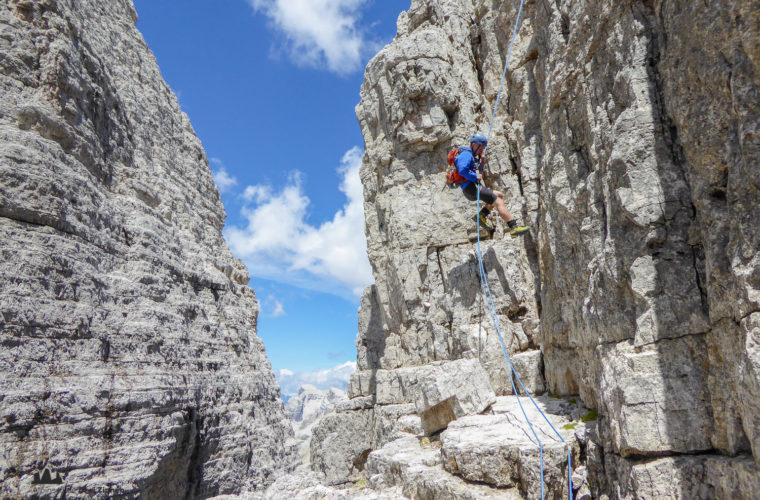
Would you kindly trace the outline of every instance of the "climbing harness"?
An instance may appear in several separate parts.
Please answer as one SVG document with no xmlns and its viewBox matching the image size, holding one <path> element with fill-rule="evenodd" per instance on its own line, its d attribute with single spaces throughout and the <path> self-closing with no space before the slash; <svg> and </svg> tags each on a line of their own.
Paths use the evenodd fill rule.
<svg viewBox="0 0 760 500">
<path fill-rule="evenodd" d="M 507 367 L 511 385 L 523 415 L 539 445 L 540 453 L 540 467 L 541 499 L 545 499 L 544 486 L 543 446 L 520 400 L 514 379 L 516 379 L 521 388 L 560 440 L 567 445 L 562 436 L 552 424 L 533 398 L 522 382 L 506 350 L 501 332 L 494 302 L 483 263 L 480 241 L 480 232 L 476 221 L 478 262 L 482 295 L 485 299 L 489 314 L 498 336 Z M 505 64 L 497 97 L 489 127 L 487 139 L 482 157 L 485 157 L 503 87 L 519 23 L 524 1 L 521 0 Z M 570 500 L 573 496 L 572 479 L 572 465 L 570 447 L 567 446 L 568 470 L 568 495 Z M 478 190 L 476 218 L 480 212 L 480 183 L 477 183 Z"/>
</svg>

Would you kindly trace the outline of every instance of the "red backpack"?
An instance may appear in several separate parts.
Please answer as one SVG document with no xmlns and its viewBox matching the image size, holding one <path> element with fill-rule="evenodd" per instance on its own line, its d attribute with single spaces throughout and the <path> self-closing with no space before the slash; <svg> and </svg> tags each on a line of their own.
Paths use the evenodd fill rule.
<svg viewBox="0 0 760 500">
<path fill-rule="evenodd" d="M 448 168 L 446 174 L 446 185 L 450 187 L 456 187 L 460 184 L 468 180 L 459 173 L 455 163 L 455 161 L 459 153 L 466 148 L 454 148 L 447 154 L 447 160 Z"/>
</svg>

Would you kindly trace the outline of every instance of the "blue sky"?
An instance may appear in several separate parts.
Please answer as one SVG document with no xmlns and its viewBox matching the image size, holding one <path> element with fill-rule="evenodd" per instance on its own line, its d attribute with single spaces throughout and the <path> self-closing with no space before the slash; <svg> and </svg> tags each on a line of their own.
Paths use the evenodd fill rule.
<svg viewBox="0 0 760 500">
<path fill-rule="evenodd" d="M 246 261 L 252 276 L 251 283 L 261 303 L 258 333 L 276 372 L 300 374 L 328 370 L 354 360 L 359 291 L 371 281 L 364 240 L 361 189 L 357 174 L 364 142 L 354 114 L 366 63 L 383 46 L 393 40 L 398 14 L 409 7 L 410 0 L 134 0 L 139 19 L 137 25 L 156 57 L 163 76 L 178 97 L 206 151 L 227 212 L 224 234 L 235 255 Z"/>
</svg>

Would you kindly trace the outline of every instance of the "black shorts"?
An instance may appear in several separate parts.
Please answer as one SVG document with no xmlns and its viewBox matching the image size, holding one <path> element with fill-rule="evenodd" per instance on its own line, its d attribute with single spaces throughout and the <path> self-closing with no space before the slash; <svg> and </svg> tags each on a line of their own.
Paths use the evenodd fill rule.
<svg viewBox="0 0 760 500">
<path fill-rule="evenodd" d="M 481 186 L 480 191 L 480 197 L 481 201 L 488 205 L 494 204 L 497 198 L 494 191 L 485 186 Z M 464 196 L 471 201 L 476 201 L 478 196 L 477 191 L 477 187 L 475 182 L 471 182 L 468 186 L 463 189 Z"/>
</svg>

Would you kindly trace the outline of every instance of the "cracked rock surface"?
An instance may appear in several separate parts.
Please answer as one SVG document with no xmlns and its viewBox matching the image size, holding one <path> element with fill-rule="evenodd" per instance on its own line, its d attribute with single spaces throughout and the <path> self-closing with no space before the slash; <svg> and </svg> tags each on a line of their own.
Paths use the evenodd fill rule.
<svg viewBox="0 0 760 500">
<path fill-rule="evenodd" d="M 298 453 L 301 463 L 308 464 L 310 459 L 310 443 L 313 429 L 324 415 L 329 413 L 338 407 L 347 403 L 346 393 L 340 389 L 332 388 L 325 390 L 320 390 L 308 383 L 300 387 L 297 395 L 290 398 L 285 406 L 285 410 L 290 419 L 294 432 L 294 438 L 297 443 Z"/>
<path fill-rule="evenodd" d="M 536 402 L 560 436 L 555 433 L 536 407 L 525 399 L 521 409 L 516 397 L 500 397 L 493 408 L 493 414 L 468 416 L 454 422 L 440 435 L 443 467 L 449 472 L 460 476 L 470 481 L 481 482 L 498 487 L 519 489 L 523 496 L 530 499 L 541 499 L 541 458 L 536 437 L 541 441 L 543 452 L 545 498 L 567 498 L 568 446 L 573 463 L 578 465 L 579 447 L 570 418 L 571 413 L 583 413 L 581 408 L 544 396 Z M 532 422 L 533 430 L 527 423 L 522 413 L 523 409 Z"/>
<path fill-rule="evenodd" d="M 292 433 L 264 347 L 256 332 L 258 305 L 244 265 L 232 257 L 220 233 L 226 216 L 203 149 L 177 99 L 162 79 L 156 61 L 135 27 L 137 17 L 131 1 L 7 0 L 0 5 L 0 325 L 0 498 L 202 497 L 264 488 L 296 457 L 284 443 Z M 48 470 L 61 483 L 38 484 Z"/>
<path fill-rule="evenodd" d="M 504 193 L 507 206 L 519 221 L 532 226 L 529 236 L 505 240 L 503 225 L 493 214 L 495 238 L 481 242 L 482 257 L 505 345 L 531 390 L 573 397 L 598 414 L 597 424 L 583 436 L 582 497 L 754 498 L 760 458 L 760 170 L 760 8 L 755 0 L 689 2 L 672 0 L 618 2 L 606 1 L 526 2 L 489 148 L 486 184 Z M 397 37 L 368 63 L 356 113 L 366 142 L 362 168 L 368 252 L 376 280 L 361 299 L 356 371 L 349 386 L 349 398 L 374 398 L 375 408 L 411 400 L 420 374 L 443 361 L 478 358 L 497 396 L 513 393 L 496 333 L 481 300 L 473 222 L 475 207 L 458 190 L 445 188 L 442 168 L 447 152 L 477 131 L 487 132 L 519 3 L 476 0 L 415 1 L 399 16 Z M 725 491 L 727 477 L 737 480 L 730 494 Z M 397 480 L 412 477 L 397 467 Z"/>
</svg>

